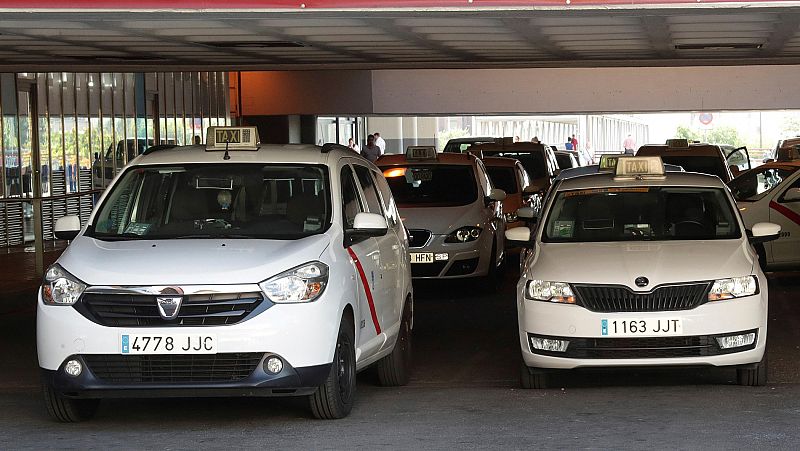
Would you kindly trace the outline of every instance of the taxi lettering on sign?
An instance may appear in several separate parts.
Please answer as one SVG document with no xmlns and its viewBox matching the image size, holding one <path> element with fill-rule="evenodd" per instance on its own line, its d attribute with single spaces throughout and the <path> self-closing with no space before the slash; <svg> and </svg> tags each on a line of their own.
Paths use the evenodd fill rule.
<svg viewBox="0 0 800 451">
<path fill-rule="evenodd" d="M 241 143 L 241 130 L 237 129 L 216 129 L 215 132 L 215 142 L 220 143 Z"/>
</svg>

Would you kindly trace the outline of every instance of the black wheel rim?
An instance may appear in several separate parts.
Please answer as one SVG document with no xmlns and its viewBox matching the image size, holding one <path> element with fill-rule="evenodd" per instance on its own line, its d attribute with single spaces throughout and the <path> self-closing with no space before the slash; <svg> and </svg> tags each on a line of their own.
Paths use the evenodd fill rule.
<svg viewBox="0 0 800 451">
<path fill-rule="evenodd" d="M 343 334 L 340 337 L 336 352 L 337 377 L 338 381 L 340 399 L 345 403 L 349 403 L 352 396 L 355 374 L 355 364 L 352 349 L 352 344 L 347 336 Z"/>
</svg>

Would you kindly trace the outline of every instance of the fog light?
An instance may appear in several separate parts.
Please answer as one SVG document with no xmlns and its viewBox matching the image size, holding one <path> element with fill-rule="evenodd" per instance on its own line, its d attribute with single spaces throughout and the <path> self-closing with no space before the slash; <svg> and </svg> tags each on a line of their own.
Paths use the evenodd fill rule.
<svg viewBox="0 0 800 451">
<path fill-rule="evenodd" d="M 756 334 L 752 332 L 750 333 L 735 335 L 720 337 L 715 337 L 721 349 L 728 349 L 752 345 L 755 341 Z"/>
<path fill-rule="evenodd" d="M 70 376 L 75 377 L 79 376 L 82 372 L 82 367 L 81 363 L 77 360 L 68 360 L 64 367 L 64 372 Z"/>
<path fill-rule="evenodd" d="M 449 257 L 448 253 L 436 253 L 434 257 L 436 261 L 446 261 L 450 258 Z"/>
<path fill-rule="evenodd" d="M 264 365 L 264 368 L 267 373 L 277 374 L 281 372 L 283 368 L 283 362 L 279 357 L 275 356 L 270 356 L 272 357 L 267 358 Z"/>
<path fill-rule="evenodd" d="M 532 349 L 546 351 L 561 352 L 565 352 L 567 349 L 570 341 L 566 340 L 551 339 L 536 337 L 530 337 L 530 342 Z"/>
</svg>

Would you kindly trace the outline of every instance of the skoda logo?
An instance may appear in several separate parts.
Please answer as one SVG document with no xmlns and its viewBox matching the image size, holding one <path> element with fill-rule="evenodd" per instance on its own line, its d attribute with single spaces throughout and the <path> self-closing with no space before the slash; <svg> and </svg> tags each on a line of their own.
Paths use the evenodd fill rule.
<svg viewBox="0 0 800 451">
<path fill-rule="evenodd" d="M 162 296 L 157 296 L 156 299 L 157 308 L 161 317 L 166 320 L 172 320 L 176 318 L 179 312 L 182 301 L 183 290 L 179 287 L 168 287 L 161 290 Z"/>
<path fill-rule="evenodd" d="M 649 284 L 649 280 L 645 277 L 642 276 L 635 278 L 635 282 L 636 286 L 641 287 L 645 287 Z"/>
</svg>

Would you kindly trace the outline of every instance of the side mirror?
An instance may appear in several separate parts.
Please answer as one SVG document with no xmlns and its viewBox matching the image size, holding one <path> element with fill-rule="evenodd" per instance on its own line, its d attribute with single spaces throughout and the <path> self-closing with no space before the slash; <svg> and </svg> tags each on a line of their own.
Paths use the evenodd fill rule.
<svg viewBox="0 0 800 451">
<path fill-rule="evenodd" d="M 501 201 L 505 200 L 507 196 L 506 192 L 500 189 L 494 188 L 495 189 L 491 189 L 487 197 L 492 201 Z"/>
<path fill-rule="evenodd" d="M 354 220 L 353 228 L 345 230 L 345 241 L 347 245 L 355 244 L 367 238 L 384 236 L 388 231 L 388 225 L 384 216 L 378 214 L 361 212 L 357 214 Z"/>
<path fill-rule="evenodd" d="M 800 188 L 790 188 L 784 195 L 782 199 L 783 202 L 793 202 L 800 201 Z"/>
<path fill-rule="evenodd" d="M 62 217 L 57 220 L 54 226 L 54 233 L 57 238 L 63 240 L 73 240 L 79 233 L 81 229 L 81 226 L 79 217 L 75 215 Z"/>
<path fill-rule="evenodd" d="M 521 226 L 523 227 L 516 227 L 509 229 L 505 230 L 505 235 L 506 241 L 513 247 L 533 248 L 533 242 L 530 241 L 531 235 L 531 230 L 527 227 Z"/>
<path fill-rule="evenodd" d="M 754 224 L 751 231 L 749 240 L 751 244 L 756 244 L 768 242 L 779 238 L 779 235 L 781 230 L 781 226 L 777 224 L 765 222 L 760 222 L 755 224 Z"/>
</svg>

